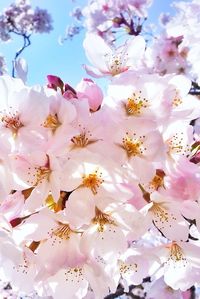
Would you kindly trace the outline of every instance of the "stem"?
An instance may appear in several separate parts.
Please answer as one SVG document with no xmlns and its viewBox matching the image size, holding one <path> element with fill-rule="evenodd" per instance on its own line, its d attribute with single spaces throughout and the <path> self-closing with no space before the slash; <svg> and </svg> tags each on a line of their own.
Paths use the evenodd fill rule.
<svg viewBox="0 0 200 299">
<path fill-rule="evenodd" d="M 129 23 L 126 18 L 123 14 L 124 13 L 120 13 L 121 20 L 121 24 L 125 25 L 129 30 L 128 33 L 130 35 L 138 36 L 141 32 L 143 23 L 146 21 L 146 17 L 142 23 L 140 23 L 141 19 L 139 18 L 131 18 Z"/>
<path fill-rule="evenodd" d="M 190 89 L 189 94 L 194 95 L 200 95 L 200 90 L 191 90 Z"/>
<path fill-rule="evenodd" d="M 134 23 L 132 19 L 131 18 L 130 25 L 122 13 L 120 13 L 121 18 L 122 20 L 122 24 L 123 24 L 129 29 L 129 33 L 127 34 L 132 35 L 136 35 L 136 33 L 134 29 Z"/>
<path fill-rule="evenodd" d="M 17 59 L 20 55 L 25 49 L 26 48 L 31 45 L 30 36 L 32 35 L 20 34 L 16 33 L 18 32 L 13 31 L 13 33 L 20 35 L 23 37 L 23 45 L 16 53 L 14 59 L 12 63 L 13 67 L 12 68 L 12 77 L 15 78 L 15 64 Z"/>
<path fill-rule="evenodd" d="M 194 95 L 200 95 L 200 87 L 196 82 L 192 81 L 192 85 L 190 90 L 189 93 L 189 94 Z"/>
</svg>

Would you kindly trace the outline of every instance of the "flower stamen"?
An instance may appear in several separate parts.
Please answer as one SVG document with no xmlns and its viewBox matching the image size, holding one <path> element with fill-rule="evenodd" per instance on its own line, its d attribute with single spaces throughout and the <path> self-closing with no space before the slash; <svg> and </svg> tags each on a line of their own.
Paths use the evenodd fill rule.
<svg viewBox="0 0 200 299">
<path fill-rule="evenodd" d="M 91 173 L 87 175 L 83 175 L 82 180 L 83 178 L 82 185 L 80 185 L 88 188 L 91 189 L 92 192 L 95 196 L 97 194 L 99 186 L 105 181 L 101 178 L 102 174 L 100 171 L 99 174 L 97 169 L 94 173 Z"/>
<path fill-rule="evenodd" d="M 63 240 L 67 240 L 70 239 L 70 236 L 72 232 L 73 232 L 68 224 L 66 224 L 60 223 L 58 228 L 53 231 L 53 235 L 54 235 L 59 238 Z"/>
<path fill-rule="evenodd" d="M 1 120 L 4 126 L 12 131 L 13 137 L 16 137 L 17 134 L 19 129 L 23 127 L 24 126 L 20 120 L 19 114 L 15 113 L 11 113 L 11 112 L 7 115 L 3 115 L 1 118 Z"/>
<path fill-rule="evenodd" d="M 127 115 L 130 116 L 137 116 L 141 114 L 141 110 L 144 108 L 147 108 L 148 104 L 148 100 L 145 98 L 141 98 L 140 94 L 141 92 L 140 90 L 139 94 L 133 93 L 133 96 L 127 99 L 127 103 L 124 103 L 124 107 Z"/>
<path fill-rule="evenodd" d="M 56 130 L 61 124 L 58 119 L 58 118 L 57 114 L 51 115 L 53 114 L 49 114 L 46 119 L 43 125 L 46 129 L 47 128 L 51 129 L 53 133 L 56 131 Z"/>
<path fill-rule="evenodd" d="M 107 214 L 101 211 L 96 207 L 95 210 L 95 216 L 92 220 L 92 223 L 96 225 L 98 225 L 98 232 L 103 232 L 104 230 L 105 225 L 107 224 L 116 226 L 115 222 L 114 221 L 109 214 Z"/>
<path fill-rule="evenodd" d="M 136 134 L 134 132 L 134 136 L 133 138 L 131 137 L 130 136 L 128 132 L 126 132 L 126 136 L 122 139 L 122 143 L 121 147 L 126 151 L 128 158 L 132 157 L 133 156 L 141 156 L 144 152 L 147 149 L 143 147 L 143 143 L 145 136 L 139 136 L 139 138 L 136 138 Z"/>
</svg>

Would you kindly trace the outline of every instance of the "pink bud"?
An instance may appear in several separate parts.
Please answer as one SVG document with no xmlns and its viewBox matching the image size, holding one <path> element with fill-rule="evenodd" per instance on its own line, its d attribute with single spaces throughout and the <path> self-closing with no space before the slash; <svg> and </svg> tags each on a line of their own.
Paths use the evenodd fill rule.
<svg viewBox="0 0 200 299">
<path fill-rule="evenodd" d="M 64 90 L 63 97 L 68 100 L 72 99 L 77 98 L 76 92 L 73 87 L 72 87 L 68 84 L 66 83 L 64 86 Z"/>
<path fill-rule="evenodd" d="M 76 98 L 76 94 L 75 94 L 70 90 L 68 90 L 63 93 L 63 97 L 68 100 L 70 100 Z"/>
<path fill-rule="evenodd" d="M 53 75 L 47 75 L 48 85 L 48 87 L 53 89 L 56 90 L 58 89 L 56 88 L 60 88 L 62 92 L 63 90 L 64 84 L 62 80 L 58 77 Z"/>
<path fill-rule="evenodd" d="M 90 108 L 93 112 L 97 111 L 100 106 L 101 106 L 103 99 L 103 94 L 99 86 L 90 79 L 86 78 L 85 78 L 77 85 L 76 89 L 78 98 L 80 99 L 87 98 Z"/>
</svg>

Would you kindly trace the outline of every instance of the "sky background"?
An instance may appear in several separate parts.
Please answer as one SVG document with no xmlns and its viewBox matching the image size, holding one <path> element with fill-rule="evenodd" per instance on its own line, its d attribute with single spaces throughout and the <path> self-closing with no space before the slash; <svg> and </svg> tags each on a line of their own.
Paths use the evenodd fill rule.
<svg viewBox="0 0 200 299">
<path fill-rule="evenodd" d="M 87 4 L 87 0 L 72 1 L 70 0 L 30 0 L 33 7 L 38 6 L 47 9 L 53 19 L 53 25 L 54 29 L 48 34 L 39 34 L 31 36 L 31 46 L 24 51 L 21 57 L 25 58 L 27 60 L 29 69 L 28 78 L 28 84 L 32 85 L 35 84 L 46 84 L 46 74 L 52 74 L 60 76 L 65 81 L 75 87 L 82 77 L 87 77 L 87 76 L 81 66 L 83 64 L 88 63 L 83 49 L 82 44 L 84 37 L 84 31 L 79 35 L 75 37 L 72 41 L 68 40 L 61 46 L 58 42 L 59 36 L 64 35 L 66 26 L 72 23 L 72 19 L 69 15 L 70 11 L 79 4 Z M 4 43 L 0 42 L 0 53 L 4 55 L 9 68 L 9 72 L 11 73 L 12 60 L 16 52 L 21 46 L 23 42 L 22 38 L 19 38 L 13 34 L 13 42 Z M 158 23 L 158 18 L 161 12 L 168 12 L 172 14 L 175 12 L 170 6 L 173 1 L 169 0 L 154 0 L 152 7 L 149 10 L 149 23 Z M 12 0 L 0 0 L 0 12 L 11 3 L 14 1 Z"/>
</svg>

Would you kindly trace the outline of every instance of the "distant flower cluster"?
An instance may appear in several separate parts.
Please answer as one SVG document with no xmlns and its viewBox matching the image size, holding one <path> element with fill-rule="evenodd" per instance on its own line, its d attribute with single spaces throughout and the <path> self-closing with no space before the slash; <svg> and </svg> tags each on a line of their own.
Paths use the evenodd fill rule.
<svg viewBox="0 0 200 299">
<path fill-rule="evenodd" d="M 117 29 L 123 29 L 127 34 L 136 36 L 140 34 L 142 30 L 144 20 L 146 19 L 148 14 L 147 11 L 152 4 L 152 0 L 124 0 L 126 1 L 118 0 L 99 0 L 95 1 L 93 0 L 89 0 L 87 5 L 81 9 L 80 7 L 76 7 L 71 14 L 78 23 L 74 25 L 67 27 L 66 32 L 65 39 L 71 38 L 75 35 L 79 33 L 82 28 L 85 27 L 87 31 L 91 32 L 96 33 L 105 39 L 109 41 L 115 40 L 115 34 Z M 83 23 L 81 25 L 80 21 Z"/>
<path fill-rule="evenodd" d="M 24 35 L 28 36 L 34 33 L 48 33 L 53 29 L 52 24 L 52 19 L 50 15 L 46 9 L 41 9 L 37 7 L 34 10 L 31 6 L 28 0 L 17 0 L 8 7 L 4 11 L 0 16 L 0 40 L 5 42 L 11 40 L 11 34 L 14 33 L 20 35 Z"/>
<path fill-rule="evenodd" d="M 192 80 L 200 84 L 200 53 L 199 49 L 200 37 L 199 25 L 200 19 L 200 0 L 194 0 L 190 2 L 181 1 L 172 3 L 177 12 L 174 17 L 170 16 L 167 14 L 161 14 L 160 20 L 165 30 L 160 35 L 156 37 L 154 42 L 148 50 L 148 65 L 152 67 L 152 72 L 157 72 L 161 74 L 172 73 L 186 74 Z"/>
</svg>

